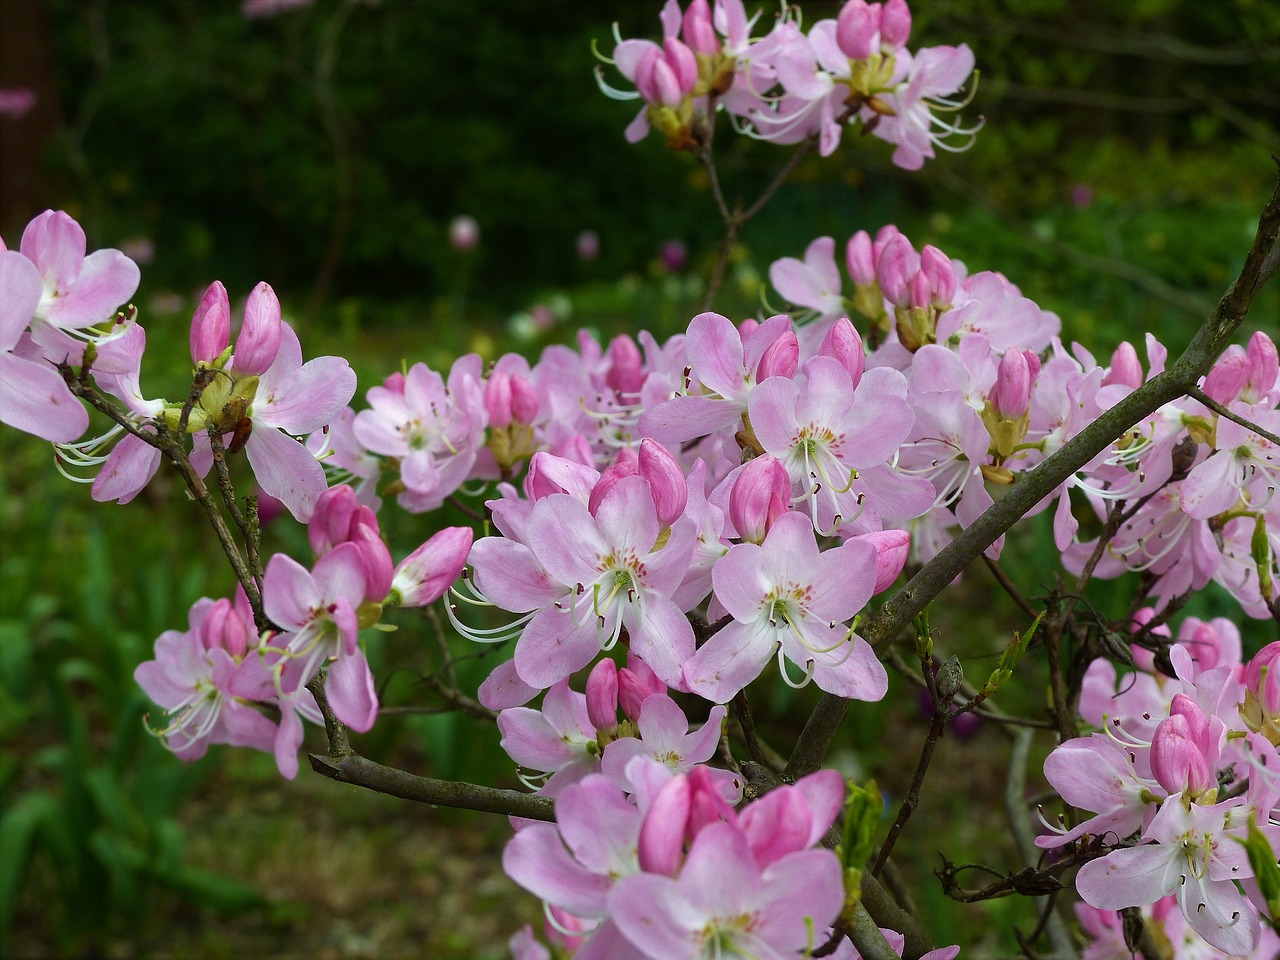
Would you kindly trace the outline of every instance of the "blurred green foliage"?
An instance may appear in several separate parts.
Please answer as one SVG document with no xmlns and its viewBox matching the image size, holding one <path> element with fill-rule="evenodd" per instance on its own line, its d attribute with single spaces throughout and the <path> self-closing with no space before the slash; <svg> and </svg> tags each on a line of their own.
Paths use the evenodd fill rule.
<svg viewBox="0 0 1280 960">
<path fill-rule="evenodd" d="M 669 336 L 698 312 L 719 234 L 706 176 L 690 156 L 670 153 L 656 138 L 630 147 L 621 135 L 635 108 L 602 98 L 592 78 L 591 39 L 607 54 L 613 19 L 624 36 L 659 36 L 658 2 L 329 0 L 267 20 L 244 20 L 236 4 L 185 0 L 49 0 L 40 9 L 56 63 L 56 85 L 38 92 L 55 103 L 64 123 L 45 146 L 42 188 L 2 225 L 11 246 L 26 217 L 48 206 L 68 209 L 87 225 L 91 248 L 147 237 L 155 247 L 138 297 L 150 338 L 144 393 L 173 396 L 185 390 L 185 336 L 194 295 L 216 277 L 241 297 L 261 278 L 277 287 L 310 355 L 349 356 L 365 389 L 407 361 L 445 368 L 463 351 L 532 353 L 586 325 L 603 335 L 646 328 Z M 1117 342 L 1153 331 L 1176 352 L 1236 272 L 1275 170 L 1280 7 L 1269 0 L 953 0 L 916 4 L 914 44 L 970 43 L 983 74 L 967 117 L 987 120 L 973 149 L 909 175 L 890 166 L 888 146 L 869 138 L 807 162 L 742 237 L 717 308 L 735 317 L 762 310 L 769 262 L 799 254 L 813 238 L 898 223 L 917 245 L 931 241 L 975 270 L 998 269 L 1064 320 L 1064 334 L 1106 357 Z M 159 886 L 230 908 L 255 900 L 244 886 L 186 866 L 175 811 L 219 760 L 176 764 L 142 729 L 146 704 L 131 675 L 162 629 L 183 628 L 191 601 L 228 592 L 230 575 L 171 480 L 159 479 L 134 505 L 103 508 L 51 476 L 48 448 L 4 433 L 0 446 L 0 579 L 5 593 L 0 644 L 0 951 L 15 912 L 59 953 L 90 952 L 146 923 L 147 902 Z M 416 770 L 492 783 L 508 775 L 493 748 L 495 732 L 449 713 L 382 723 L 360 746 L 377 756 L 410 749 Z M 975 857 L 1005 854 L 960 785 L 987 791 L 1002 768 L 1001 741 L 990 732 L 971 745 L 948 743 L 950 761 L 923 802 Z M 850 773 L 882 772 L 891 814 L 910 773 L 894 769 L 925 728 L 908 690 L 858 711 L 858 733 L 834 757 Z M 985 677 L 1016 619 L 977 571 L 933 613 L 940 644 Z M 936 852 L 903 842 L 901 859 L 941 937 L 985 923 L 991 949 L 1008 949 L 1011 924 L 1032 922 L 1012 900 L 981 909 L 949 902 L 928 879 Z M 421 677 L 440 666 L 432 626 L 410 616 L 371 650 L 387 704 L 422 702 Z M 722 126 L 719 170 L 729 196 L 753 199 L 788 153 L 770 145 L 732 139 Z M 1030 593 L 1048 589 L 1059 571 L 1040 517 L 1009 536 L 1006 558 Z M 817 694 L 772 686 L 757 693 L 757 710 L 785 748 Z M 456 516 L 398 517 L 387 529 L 397 557 Z M 480 221 L 481 244 L 467 253 L 449 247 L 448 221 L 465 212 Z M 1255 306 L 1252 322 L 1280 335 L 1280 292 L 1274 286 Z M 1035 713 L 1044 678 L 1029 664 L 1013 708 Z M 1094 583 L 1089 599 L 1107 612 L 1126 609 L 1124 586 Z M 306 555 L 302 531 L 274 526 L 267 547 Z M 668 238 L 688 245 L 689 265 L 672 270 L 656 254 Z M 574 239 L 587 228 L 601 237 L 599 260 L 579 260 Z M 461 687 L 474 690 L 490 661 L 460 662 Z M 1208 591 L 1191 613 L 1231 615 L 1222 596 Z M 835 13 L 838 3 L 807 4 L 806 22 Z M 455 656 L 475 652 L 450 637 Z"/>
</svg>

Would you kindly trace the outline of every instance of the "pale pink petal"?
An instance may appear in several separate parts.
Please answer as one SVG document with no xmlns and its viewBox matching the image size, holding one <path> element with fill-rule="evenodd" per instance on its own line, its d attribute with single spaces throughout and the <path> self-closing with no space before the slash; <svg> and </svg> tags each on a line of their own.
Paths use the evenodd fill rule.
<svg viewBox="0 0 1280 960">
<path fill-rule="evenodd" d="M 97 250 L 86 258 L 74 283 L 64 294 L 45 307 L 44 316 L 53 325 L 63 329 L 78 329 L 102 322 L 111 317 L 120 305 L 126 303 L 136 291 L 140 280 L 140 270 L 134 262 L 117 249 Z"/>
<path fill-rule="evenodd" d="M 525 628 L 517 643 L 514 659 L 520 680 L 539 689 L 545 689 L 589 664 L 600 648 L 595 618 L 591 615 L 589 607 L 578 612 L 582 620 L 576 624 L 566 602 L 565 611 L 550 607 L 540 610 Z"/>
<path fill-rule="evenodd" d="M 297 521 L 305 523 L 309 520 L 319 497 L 327 487 L 323 469 L 315 457 L 303 444 L 273 428 L 255 426 L 245 446 L 245 451 L 259 485 L 263 491 L 283 502 Z"/>
<path fill-rule="evenodd" d="M 353 653 L 349 652 L 341 656 L 329 669 L 326 685 L 326 692 L 335 716 L 343 723 L 356 732 L 363 733 L 371 729 L 376 719 L 378 708 L 378 701 L 372 674 L 363 652 L 358 649 Z"/>
<path fill-rule="evenodd" d="M 268 563 L 264 577 L 263 598 L 264 608 L 268 618 L 277 625 L 285 629 L 296 630 L 310 622 L 313 616 L 312 611 L 323 604 L 324 600 L 309 571 L 295 560 L 284 554 L 274 554 Z"/>
<path fill-rule="evenodd" d="M 503 869 L 514 881 L 540 898 L 575 915 L 586 918 L 604 916 L 605 899 L 612 882 L 611 878 L 587 870 L 573 859 L 565 848 L 555 827 L 548 824 L 533 824 L 523 828 L 509 841 L 503 853 Z"/>
<path fill-rule="evenodd" d="M 714 703 L 725 703 L 759 675 L 774 652 L 776 632 L 763 624 L 730 623 L 724 627 L 704 644 L 684 666 L 684 680 L 691 691 Z"/>
<path fill-rule="evenodd" d="M 477 695 L 480 703 L 489 709 L 499 711 L 521 706 L 536 696 L 539 690 L 530 686 L 520 679 L 516 672 L 514 661 L 508 660 L 498 665 L 480 686 Z"/>
<path fill-rule="evenodd" d="M 7 353 L 0 353 L 0 421 L 15 428 L 53 442 L 72 442 L 84 434 L 89 422 L 87 410 L 74 396 L 59 373 L 52 367 L 40 361 L 32 361 Z"/>
<path fill-rule="evenodd" d="M 161 460 L 161 451 L 134 435 L 126 435 L 117 443 L 92 484 L 91 493 L 93 499 L 100 502 L 117 501 L 122 504 L 130 502 L 147 484 L 158 470 Z"/>
<path fill-rule="evenodd" d="M 330 424 L 351 400 L 356 388 L 356 376 L 345 359 L 325 355 L 307 362 L 290 385 L 287 393 L 274 393 L 269 395 L 265 404 L 256 398 L 254 404 L 254 418 L 278 427 L 291 434 L 300 435 L 312 432 Z M 260 385 L 259 398 L 263 395 Z"/>
<path fill-rule="evenodd" d="M 2 251 L 0 255 L 0 352 L 11 351 L 32 320 L 41 297 L 41 282 L 39 272 L 31 261 L 17 251 Z"/>
</svg>

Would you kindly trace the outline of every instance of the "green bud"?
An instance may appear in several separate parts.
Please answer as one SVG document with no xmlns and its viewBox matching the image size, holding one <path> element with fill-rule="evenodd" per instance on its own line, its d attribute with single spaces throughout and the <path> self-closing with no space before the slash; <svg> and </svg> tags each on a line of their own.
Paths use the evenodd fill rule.
<svg viewBox="0 0 1280 960">
<path fill-rule="evenodd" d="M 1272 599 L 1274 587 L 1271 575 L 1271 551 L 1268 539 L 1265 516 L 1260 513 L 1255 520 L 1255 526 L 1251 541 L 1251 556 L 1257 568 L 1259 579 L 1259 587 L 1262 597 L 1267 600 Z"/>
<path fill-rule="evenodd" d="M 936 687 L 940 704 L 945 704 L 951 701 L 960 688 L 964 679 L 963 668 L 958 657 L 952 655 L 944 664 L 937 674 Z"/>
</svg>

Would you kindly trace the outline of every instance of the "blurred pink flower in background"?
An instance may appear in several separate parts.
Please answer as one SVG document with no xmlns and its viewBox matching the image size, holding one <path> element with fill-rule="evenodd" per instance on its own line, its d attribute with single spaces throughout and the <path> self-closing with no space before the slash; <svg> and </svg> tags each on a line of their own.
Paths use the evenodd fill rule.
<svg viewBox="0 0 1280 960">
<path fill-rule="evenodd" d="M 244 0 L 242 7 L 242 15 L 248 19 L 259 19 L 271 17 L 287 11 L 312 5 L 313 0 Z"/>
<path fill-rule="evenodd" d="M 449 226 L 449 242 L 454 249 L 460 251 L 468 251 L 475 248 L 479 244 L 480 238 L 480 229 L 477 221 L 469 215 L 460 215 L 452 220 Z"/>
<path fill-rule="evenodd" d="M 671 272 L 679 272 L 686 266 L 688 258 L 686 245 L 681 240 L 670 240 L 663 243 L 658 254 L 665 268 Z"/>
<path fill-rule="evenodd" d="M 0 89 L 0 115 L 16 119 L 20 118 L 32 110 L 37 102 L 37 96 L 33 90 L 25 88 L 8 88 Z"/>
<path fill-rule="evenodd" d="M 592 230 L 584 230 L 578 236 L 576 243 L 576 248 L 579 258 L 585 261 L 593 261 L 598 258 L 600 250 L 600 240 L 598 234 Z"/>
</svg>

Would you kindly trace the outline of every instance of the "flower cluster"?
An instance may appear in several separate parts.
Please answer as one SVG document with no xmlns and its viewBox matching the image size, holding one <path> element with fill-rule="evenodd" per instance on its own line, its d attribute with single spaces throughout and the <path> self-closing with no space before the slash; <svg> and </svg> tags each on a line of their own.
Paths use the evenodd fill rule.
<svg viewBox="0 0 1280 960">
<path fill-rule="evenodd" d="M 1280 642 L 1271 643 L 1243 665 L 1239 633 L 1229 621 L 1186 619 L 1174 640 L 1167 627 L 1154 628 L 1170 642 L 1168 653 L 1175 677 L 1155 672 L 1150 652 L 1133 647 L 1139 671 L 1118 680 L 1110 661 L 1095 660 L 1085 678 L 1080 713 L 1101 731 L 1060 744 L 1045 762 L 1045 776 L 1069 805 L 1091 814 L 1069 829 L 1061 826 L 1037 839 L 1038 846 L 1054 849 L 1101 839 L 1111 851 L 1080 868 L 1075 885 L 1087 904 L 1100 913 L 1085 913 L 1085 924 L 1095 938 L 1104 939 L 1115 925 L 1100 912 L 1132 907 L 1151 907 L 1150 923 L 1164 929 L 1170 944 L 1183 943 L 1185 927 L 1228 955 L 1272 955 L 1280 943 L 1272 932 L 1264 933 L 1258 913 L 1269 908 L 1255 881 L 1248 848 L 1251 830 L 1265 839 L 1273 851 L 1280 842 L 1280 826 L 1274 825 L 1280 796 L 1280 757 L 1276 752 L 1276 719 L 1280 714 L 1280 686 L 1272 668 L 1280 649 Z M 1140 618 L 1148 623 L 1153 612 L 1148 608 Z"/>
<path fill-rule="evenodd" d="M 816 137 L 822 157 L 836 150 L 846 125 L 895 145 L 893 164 L 914 171 L 939 150 L 967 150 L 977 130 L 939 116 L 959 111 L 966 103 L 952 98 L 973 73 L 974 57 L 967 45 L 907 49 L 912 16 L 905 0 L 888 0 L 884 4 L 849 0 L 834 19 L 819 20 L 804 32 L 797 8 L 785 6 L 767 34 L 753 35 L 761 14 L 748 18 L 742 0 L 693 0 L 682 13 L 676 0 L 668 0 L 662 11 L 663 43 L 617 37 L 610 63 L 635 89 L 618 90 L 605 82 L 602 70 L 596 73 L 602 92 L 615 99 L 640 99 L 645 103 L 625 132 L 632 143 L 656 129 L 674 148 L 699 150 L 710 140 L 709 127 L 717 110 L 727 111 L 739 133 L 784 145 Z"/>
</svg>

